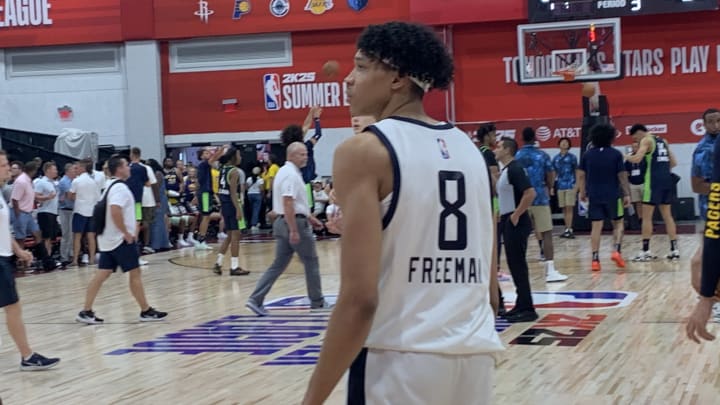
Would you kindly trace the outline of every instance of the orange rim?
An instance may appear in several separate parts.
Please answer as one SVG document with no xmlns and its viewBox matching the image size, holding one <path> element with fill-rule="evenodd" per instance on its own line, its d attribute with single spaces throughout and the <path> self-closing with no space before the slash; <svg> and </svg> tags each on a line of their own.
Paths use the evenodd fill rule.
<svg viewBox="0 0 720 405">
<path fill-rule="evenodd" d="M 569 81 L 573 81 L 575 78 L 575 71 L 573 70 L 561 70 L 563 71 L 559 71 L 553 72 L 553 75 L 560 76 L 562 76 L 564 81 L 569 82 Z"/>
</svg>

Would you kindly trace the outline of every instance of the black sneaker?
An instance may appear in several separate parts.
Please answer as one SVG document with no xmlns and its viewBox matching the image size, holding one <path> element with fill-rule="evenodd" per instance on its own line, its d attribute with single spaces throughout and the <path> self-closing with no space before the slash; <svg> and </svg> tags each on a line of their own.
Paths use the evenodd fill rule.
<svg viewBox="0 0 720 405">
<path fill-rule="evenodd" d="M 222 270 L 221 265 L 217 264 L 215 264 L 213 270 L 214 274 L 218 275 L 222 275 Z"/>
<path fill-rule="evenodd" d="M 60 358 L 47 358 L 37 353 L 33 353 L 28 360 L 21 359 L 20 370 L 23 371 L 37 371 L 49 369 L 55 366 L 60 362 Z"/>
<path fill-rule="evenodd" d="M 533 322 L 539 318 L 538 314 L 533 310 L 526 310 L 524 311 L 519 311 L 512 314 L 506 314 L 505 318 L 508 322 L 512 323 Z"/>
<path fill-rule="evenodd" d="M 232 276 L 242 276 L 249 275 L 250 273 L 250 271 L 245 270 L 241 268 L 237 268 L 235 269 L 231 269 L 230 274 Z"/>
<path fill-rule="evenodd" d="M 568 231 L 568 237 L 566 238 L 571 239 L 575 239 L 575 236 L 573 231 L 571 230 Z"/>
<path fill-rule="evenodd" d="M 101 324 L 105 321 L 104 320 L 96 316 L 92 310 L 88 310 L 90 311 L 81 311 L 76 317 L 76 321 L 79 322 L 89 324 Z"/>
<path fill-rule="evenodd" d="M 139 319 L 142 322 L 151 322 L 164 320 L 168 314 L 165 312 L 156 311 L 154 308 L 150 307 L 147 311 L 141 312 Z"/>
</svg>

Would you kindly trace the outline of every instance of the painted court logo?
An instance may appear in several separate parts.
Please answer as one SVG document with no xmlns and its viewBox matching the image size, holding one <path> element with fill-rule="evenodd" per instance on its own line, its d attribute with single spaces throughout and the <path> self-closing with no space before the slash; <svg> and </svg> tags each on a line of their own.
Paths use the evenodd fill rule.
<svg viewBox="0 0 720 405">
<path fill-rule="evenodd" d="M 562 291 L 552 292 L 532 291 L 532 298 L 537 309 L 587 310 L 594 309 L 605 309 L 626 307 L 637 297 L 637 293 L 620 291 Z M 514 292 L 503 293 L 507 302 L 511 302 L 515 300 L 516 296 Z"/>
</svg>

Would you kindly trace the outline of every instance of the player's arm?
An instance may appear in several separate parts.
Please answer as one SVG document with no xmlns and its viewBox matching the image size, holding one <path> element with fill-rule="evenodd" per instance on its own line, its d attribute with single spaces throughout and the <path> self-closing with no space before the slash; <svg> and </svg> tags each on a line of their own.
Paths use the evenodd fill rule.
<svg viewBox="0 0 720 405">
<path fill-rule="evenodd" d="M 585 161 L 583 158 L 583 161 L 576 171 L 576 182 L 579 193 L 580 200 L 585 202 L 586 198 L 586 176 L 585 167 L 584 165 Z"/>
<path fill-rule="evenodd" d="M 634 163 L 640 163 L 644 158 L 646 154 L 650 151 L 651 145 L 651 141 L 649 137 L 644 137 L 641 141 L 639 145 L 638 149 L 635 154 L 627 155 L 627 161 Z"/>
<path fill-rule="evenodd" d="M 677 160 L 675 155 L 671 149 L 670 148 L 669 143 L 666 142 L 670 161 L 669 161 L 671 169 L 677 166 Z"/>
<path fill-rule="evenodd" d="M 240 169 L 237 169 L 230 171 L 229 179 L 230 198 L 235 208 L 236 212 L 236 216 L 239 221 L 242 217 L 243 210 L 240 205 L 239 197 L 237 192 L 239 179 L 239 175 L 238 170 Z M 294 213 L 293 216 L 294 219 Z"/>
<path fill-rule="evenodd" d="M 699 344 L 699 338 L 711 341 L 716 337 L 707 331 L 707 323 L 711 315 L 713 305 L 717 300 L 715 294 L 720 278 L 720 201 L 720 164 L 720 143 L 715 145 L 713 174 L 711 181 L 706 225 L 705 227 L 700 288 L 701 297 L 691 315 L 686 326 L 687 337 Z"/>
<path fill-rule="evenodd" d="M 337 148 L 334 156 L 333 179 L 339 204 L 343 211 L 343 236 L 341 240 L 341 279 L 338 299 L 329 323 L 317 366 L 314 371 L 303 404 L 308 405 L 318 405 L 324 402 L 362 348 L 369 333 L 378 302 L 377 286 L 379 277 L 382 234 L 382 218 L 379 204 L 382 182 L 392 181 L 392 171 L 389 155 L 376 136 L 364 133 L 347 140 Z"/>
<path fill-rule="evenodd" d="M 221 147 L 216 149 L 209 159 L 208 160 L 208 164 L 212 167 L 215 162 L 219 160 L 222 155 L 224 154 L 225 150 L 229 149 L 230 145 L 224 145 Z"/>
</svg>

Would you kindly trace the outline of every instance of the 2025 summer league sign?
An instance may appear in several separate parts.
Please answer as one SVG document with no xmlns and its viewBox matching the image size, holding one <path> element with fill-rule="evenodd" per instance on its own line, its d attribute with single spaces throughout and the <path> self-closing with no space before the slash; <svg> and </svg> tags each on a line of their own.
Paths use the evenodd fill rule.
<svg viewBox="0 0 720 405">
<path fill-rule="evenodd" d="M 317 361 L 330 314 L 309 314 L 310 303 L 306 296 L 289 296 L 266 302 L 266 308 L 270 310 L 272 315 L 267 317 L 257 317 L 253 315 L 231 315 L 191 327 L 148 341 L 136 343 L 132 347 L 115 350 L 105 354 L 113 356 L 147 353 L 174 353 L 184 355 L 192 355 L 218 353 L 257 356 L 264 366 L 314 365 Z M 533 292 L 533 298 L 537 308 L 556 311 L 614 309 L 628 306 L 637 297 L 636 293 L 620 291 L 565 291 L 561 292 Z M 562 333 L 548 328 L 559 326 L 576 328 L 590 322 L 593 328 L 584 327 L 582 333 L 573 335 L 573 340 L 566 342 L 568 338 L 551 340 L 561 346 L 577 345 L 605 317 L 602 315 L 590 315 L 591 319 L 587 320 L 560 314 L 549 314 L 540 321 L 542 328 L 528 329 L 518 339 L 526 344 L 551 345 L 546 335 Z M 496 322 L 496 331 L 503 332 L 512 325 L 499 317 Z M 334 294 L 324 298 L 330 303 L 335 303 L 337 298 Z M 509 303 L 513 297 L 509 293 L 505 295 Z"/>
</svg>

